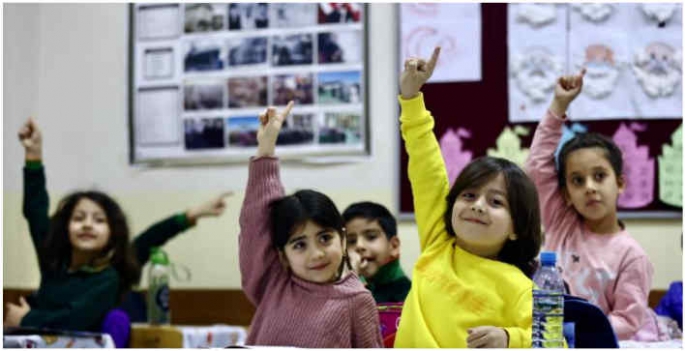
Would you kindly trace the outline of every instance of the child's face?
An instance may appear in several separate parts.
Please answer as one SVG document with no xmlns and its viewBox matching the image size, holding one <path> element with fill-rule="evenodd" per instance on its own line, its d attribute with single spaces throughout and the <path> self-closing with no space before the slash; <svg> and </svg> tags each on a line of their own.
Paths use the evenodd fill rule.
<svg viewBox="0 0 685 351">
<path fill-rule="evenodd" d="M 496 258 L 507 240 L 516 240 L 516 235 L 513 231 L 513 224 L 510 213 L 505 181 L 503 175 L 499 174 L 496 178 L 478 188 L 467 188 L 458 195 L 452 209 L 452 225 L 456 234 L 456 239 L 461 248 L 482 257 Z"/>
<path fill-rule="evenodd" d="M 577 211 L 587 220 L 599 220 L 616 213 L 617 198 L 624 189 L 624 182 L 622 178 L 618 179 L 610 163 L 606 157 L 606 152 L 600 148 L 584 148 L 573 151 L 569 154 L 566 161 L 566 179 L 565 194 L 567 203 L 572 204 Z"/>
<path fill-rule="evenodd" d="M 73 249 L 79 251 L 89 253 L 96 253 L 101 251 L 108 243 L 110 236 L 110 230 L 106 214 L 102 207 L 95 202 L 87 198 L 83 198 L 78 201 L 75 207 L 69 222 L 69 238 Z"/>
<path fill-rule="evenodd" d="M 333 282 L 337 279 L 338 271 L 342 261 L 344 248 L 341 234 L 332 229 L 325 229 L 311 221 L 307 221 L 304 226 L 295 231 L 290 237 L 283 250 L 286 262 L 289 267 L 296 276 L 302 279 L 316 283 L 328 283 Z"/>
<path fill-rule="evenodd" d="M 379 223 L 378 220 L 371 220 L 360 217 L 356 217 L 346 223 L 347 241 L 347 249 L 358 253 L 362 262 L 359 268 L 359 274 L 367 278 L 372 278 L 382 266 L 399 257 L 399 239 L 395 236 L 389 240 Z"/>
</svg>

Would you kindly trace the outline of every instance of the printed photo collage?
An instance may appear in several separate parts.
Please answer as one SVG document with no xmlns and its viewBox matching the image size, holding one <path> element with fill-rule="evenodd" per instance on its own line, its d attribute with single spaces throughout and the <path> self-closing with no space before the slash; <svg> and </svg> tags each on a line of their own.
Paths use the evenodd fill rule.
<svg viewBox="0 0 685 351">
<path fill-rule="evenodd" d="M 295 100 L 295 108 L 285 122 L 276 144 L 308 149 L 329 146 L 359 146 L 365 144 L 364 87 L 364 57 L 363 4 L 236 3 L 222 4 L 197 4 L 187 3 L 179 6 L 183 28 L 178 38 L 180 53 L 180 119 L 175 120 L 182 122 L 183 148 L 188 151 L 256 148 L 259 123 L 258 114 L 271 105 L 281 108 L 291 100 Z"/>
</svg>

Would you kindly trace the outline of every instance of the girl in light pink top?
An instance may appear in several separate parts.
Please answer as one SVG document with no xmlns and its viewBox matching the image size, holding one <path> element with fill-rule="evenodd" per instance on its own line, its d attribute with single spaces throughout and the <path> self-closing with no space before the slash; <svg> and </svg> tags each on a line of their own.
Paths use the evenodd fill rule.
<svg viewBox="0 0 685 351">
<path fill-rule="evenodd" d="M 526 165 L 526 169 L 538 189 L 546 235 L 545 249 L 557 252 L 564 280 L 569 284 L 571 294 L 585 298 L 602 309 L 608 317 L 619 340 L 634 339 L 647 341 L 658 340 L 658 330 L 654 314 L 648 306 L 648 300 L 653 274 L 653 267 L 647 255 L 636 240 L 631 237 L 617 217 L 617 200 L 626 185 L 622 170 L 622 152 L 610 139 L 594 133 L 580 134 L 565 144 L 559 154 L 559 171 L 555 167 L 554 154 L 562 134 L 562 126 L 567 118 L 565 111 L 582 89 L 584 70 L 578 75 L 561 77 L 556 84 L 554 98 L 546 115 L 537 127 Z"/>
</svg>

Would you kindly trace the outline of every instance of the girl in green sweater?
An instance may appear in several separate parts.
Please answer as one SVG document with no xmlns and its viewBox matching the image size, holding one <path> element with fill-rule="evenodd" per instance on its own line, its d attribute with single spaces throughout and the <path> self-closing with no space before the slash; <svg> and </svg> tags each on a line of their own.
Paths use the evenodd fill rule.
<svg viewBox="0 0 685 351">
<path fill-rule="evenodd" d="M 49 201 L 44 170 L 42 163 L 42 139 L 40 131 L 33 120 L 29 119 L 19 132 L 19 138 L 25 149 L 24 188 L 23 213 L 28 222 L 32 240 L 38 257 L 41 279 L 38 291 L 27 302 L 22 296 L 18 304 L 8 304 L 3 326 L 20 326 L 83 331 L 99 331 L 103 317 L 110 310 L 116 307 L 121 297 L 140 279 L 141 267 L 148 260 L 151 247 L 161 245 L 195 223 L 200 217 L 220 215 L 225 209 L 223 199 L 228 193 L 224 194 L 213 200 L 157 223 L 136 238 L 131 246 L 129 227 L 124 213 L 116 201 L 106 194 L 96 191 L 80 191 L 67 196 L 59 204 L 52 218 L 48 217 Z"/>
</svg>

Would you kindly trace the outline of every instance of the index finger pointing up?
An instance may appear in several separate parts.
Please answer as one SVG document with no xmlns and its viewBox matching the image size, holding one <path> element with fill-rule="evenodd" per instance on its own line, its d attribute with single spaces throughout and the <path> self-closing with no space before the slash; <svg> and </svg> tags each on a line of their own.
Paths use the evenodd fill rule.
<svg viewBox="0 0 685 351">
<path fill-rule="evenodd" d="M 286 107 L 283 112 L 283 117 L 287 117 L 290 113 L 294 105 L 294 101 L 292 100 L 291 100 Z"/>
<path fill-rule="evenodd" d="M 441 48 L 440 46 L 437 46 L 434 50 L 430 59 L 427 65 L 428 70 L 431 74 L 434 69 L 437 63 Z"/>
</svg>

